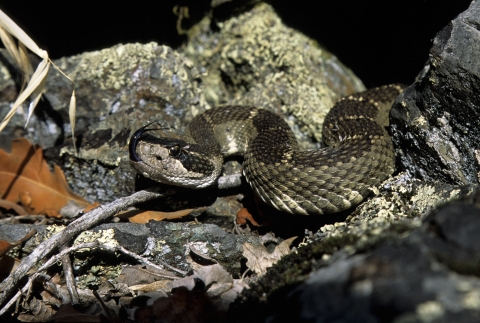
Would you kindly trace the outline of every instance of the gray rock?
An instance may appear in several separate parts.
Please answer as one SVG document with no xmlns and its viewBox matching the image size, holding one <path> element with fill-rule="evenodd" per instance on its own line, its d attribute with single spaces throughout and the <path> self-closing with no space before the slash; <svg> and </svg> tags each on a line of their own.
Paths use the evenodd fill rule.
<svg viewBox="0 0 480 323">
<path fill-rule="evenodd" d="M 198 73 L 189 60 L 168 47 L 150 43 L 145 45 L 137 44 L 118 45 L 111 48 L 58 60 L 56 64 L 76 81 L 77 113 L 77 141 L 78 153 L 74 152 L 71 142 L 59 151 L 55 150 L 49 156 L 62 164 L 67 178 L 75 191 L 88 199 L 103 203 L 128 194 L 134 191 L 135 172 L 129 167 L 128 142 L 133 131 L 146 124 L 155 121 L 161 121 L 160 127 L 167 129 L 171 127 L 182 133 L 185 124 L 195 115 L 204 111 L 208 107 L 203 103 L 202 94 L 195 79 Z M 57 72 L 48 80 L 46 96 L 54 108 L 63 114 L 63 120 L 68 120 L 66 113 L 66 105 L 69 101 L 68 81 Z"/>
<path fill-rule="evenodd" d="M 478 121 L 480 117 L 480 36 L 479 32 L 480 20 L 480 1 L 473 1 L 469 9 L 461 14 L 436 35 L 427 65 L 417 81 L 412 85 L 398 98 L 391 111 L 391 130 L 400 168 L 408 171 L 412 176 L 422 179 L 428 178 L 459 185 L 477 184 L 480 167 L 480 129 Z"/>
<path fill-rule="evenodd" d="M 441 322 L 475 322 L 480 316 L 480 290 L 478 245 L 475 241 L 480 232 L 480 210 L 472 205 L 456 203 L 442 209 L 438 213 L 427 218 L 419 228 L 398 226 L 384 232 L 382 239 L 372 239 L 368 242 L 357 239 L 348 239 L 348 235 L 327 239 L 320 243 L 313 243 L 297 255 L 287 256 L 271 271 L 249 290 L 244 292 L 231 309 L 231 322 Z M 309 274 L 301 274 L 310 266 L 315 269 Z M 310 265 L 300 261 L 308 254 Z M 344 246 L 336 252 L 335 244 Z M 297 273 L 297 281 L 292 277 L 292 273 Z M 282 280 L 287 283 L 280 289 Z M 270 289 L 276 285 L 275 292 Z"/>
<path fill-rule="evenodd" d="M 165 263 L 187 272 L 192 269 L 191 250 L 198 254 L 220 264 L 235 277 L 241 276 L 241 263 L 243 248 L 243 243 L 248 242 L 256 246 L 261 245 L 260 236 L 245 236 L 228 233 L 217 225 L 209 224 L 198 224 L 159 222 L 154 221 L 146 224 L 120 223 L 109 223 L 100 225 L 82 233 L 73 243 L 97 241 L 106 244 L 118 244 L 130 251 L 143 256 L 149 260 L 160 265 Z M 34 226 L 17 224 L 19 225 L 0 225 L 0 239 L 12 242 L 18 241 L 28 233 L 33 226 L 37 230 L 37 234 L 23 245 L 16 247 L 9 253 L 19 258 L 29 253 L 40 243 L 51 236 L 59 230 L 63 230 L 64 226 Z M 86 260 L 81 256 L 75 260 L 77 273 L 89 270 L 93 263 L 105 261 L 105 265 L 115 266 L 119 264 L 117 259 L 112 263 L 107 261 L 108 256 L 104 259 L 97 253 L 86 252 Z"/>
<path fill-rule="evenodd" d="M 202 75 L 206 100 L 213 106 L 224 104 L 237 104 L 258 106 L 290 117 L 287 121 L 296 131 L 297 137 L 303 136 L 302 144 L 306 148 L 316 147 L 308 142 L 307 138 L 313 138 L 320 143 L 323 120 L 327 112 L 339 98 L 365 89 L 360 80 L 332 54 L 304 35 L 286 26 L 281 20 L 270 5 L 261 2 L 249 10 L 226 20 L 217 21 L 207 16 L 188 32 L 188 41 L 181 51 L 194 62 L 200 71 L 205 71 Z"/>
</svg>

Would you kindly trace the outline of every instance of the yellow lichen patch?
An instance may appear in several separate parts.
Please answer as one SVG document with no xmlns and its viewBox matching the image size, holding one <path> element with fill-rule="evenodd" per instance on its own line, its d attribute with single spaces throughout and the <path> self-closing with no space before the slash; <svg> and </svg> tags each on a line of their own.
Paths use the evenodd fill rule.
<svg viewBox="0 0 480 323">
<path fill-rule="evenodd" d="M 115 236 L 114 229 L 108 229 L 106 230 L 100 230 L 97 232 L 89 231 L 85 231 L 80 234 L 74 241 L 74 245 L 79 245 L 77 244 L 92 242 L 96 242 L 110 246 L 115 246 L 119 245 L 117 241 L 115 240 Z"/>
</svg>

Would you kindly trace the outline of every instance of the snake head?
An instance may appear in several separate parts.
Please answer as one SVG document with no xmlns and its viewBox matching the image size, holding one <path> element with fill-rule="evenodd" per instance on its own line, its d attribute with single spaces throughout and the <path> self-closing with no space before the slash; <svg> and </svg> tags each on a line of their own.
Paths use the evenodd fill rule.
<svg viewBox="0 0 480 323">
<path fill-rule="evenodd" d="M 153 129 L 147 129 L 148 125 L 137 130 L 132 136 L 129 145 L 130 164 L 137 172 L 146 177 L 161 183 L 185 187 L 196 188 L 202 188 L 213 184 L 219 175 L 221 168 L 222 160 L 217 157 L 206 156 L 200 155 L 201 147 L 195 144 L 191 144 L 179 139 L 164 137 L 156 137 L 146 132 Z"/>
</svg>

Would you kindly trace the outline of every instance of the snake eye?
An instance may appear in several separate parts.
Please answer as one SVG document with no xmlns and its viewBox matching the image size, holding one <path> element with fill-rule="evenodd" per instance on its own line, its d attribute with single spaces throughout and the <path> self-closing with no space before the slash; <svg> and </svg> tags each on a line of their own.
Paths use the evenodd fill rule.
<svg viewBox="0 0 480 323">
<path fill-rule="evenodd" d="M 180 147 L 177 145 L 170 147 L 169 150 L 169 155 L 174 157 L 178 155 L 180 152 Z"/>
</svg>

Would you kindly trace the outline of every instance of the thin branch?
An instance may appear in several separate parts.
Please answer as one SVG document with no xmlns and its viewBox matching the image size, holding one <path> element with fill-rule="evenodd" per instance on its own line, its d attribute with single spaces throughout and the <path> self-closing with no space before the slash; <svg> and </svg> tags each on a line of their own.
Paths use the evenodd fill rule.
<svg viewBox="0 0 480 323">
<path fill-rule="evenodd" d="M 16 302 L 21 295 L 29 292 L 36 278 L 42 275 L 41 272 L 45 270 L 66 258 L 72 253 L 84 249 L 90 249 L 99 248 L 114 252 L 118 251 L 132 257 L 142 263 L 158 270 L 164 270 L 164 268 L 155 264 L 140 256 L 127 250 L 121 246 L 111 246 L 99 243 L 97 241 L 93 242 L 85 243 L 62 249 L 60 253 L 52 257 L 41 266 L 30 278 L 20 292 L 19 290 L 1 310 L 0 308 L 0 316 L 4 314 L 8 309 L 12 305 Z M 186 276 L 187 273 L 171 266 L 164 264 L 168 268 Z M 175 279 L 170 277 L 168 278 Z"/>
<path fill-rule="evenodd" d="M 119 212 L 124 210 L 133 205 L 175 193 L 175 191 L 171 190 L 164 193 L 158 193 L 157 189 L 149 189 L 137 192 L 127 197 L 121 198 L 112 202 L 108 205 L 100 206 L 85 214 L 71 223 L 62 231 L 56 234 L 47 240 L 38 245 L 34 251 L 22 261 L 15 271 L 8 276 L 0 285 L 0 305 L 6 301 L 20 280 L 27 275 L 28 271 L 42 260 L 47 255 L 55 249 L 64 245 L 80 233 L 100 223 Z"/>
<path fill-rule="evenodd" d="M 79 301 L 79 296 L 76 287 L 75 278 L 74 278 L 71 260 L 69 254 L 66 254 L 61 257 L 62 265 L 64 273 L 65 280 L 68 292 L 69 292 L 71 300 L 71 304 L 74 305 L 79 304 L 80 300 Z M 62 248 L 62 251 L 69 248 L 65 244 Z"/>
<path fill-rule="evenodd" d="M 132 252 L 129 251 L 121 246 L 106 246 L 106 248 L 105 249 L 114 251 L 115 250 L 121 251 L 121 252 L 134 258 L 139 261 L 144 263 L 146 265 L 150 266 L 159 270 L 165 269 L 161 267 L 136 254 Z M 186 277 L 187 273 L 187 272 L 178 269 L 174 267 L 162 262 L 162 265 L 173 271 L 174 271 Z"/>
</svg>

